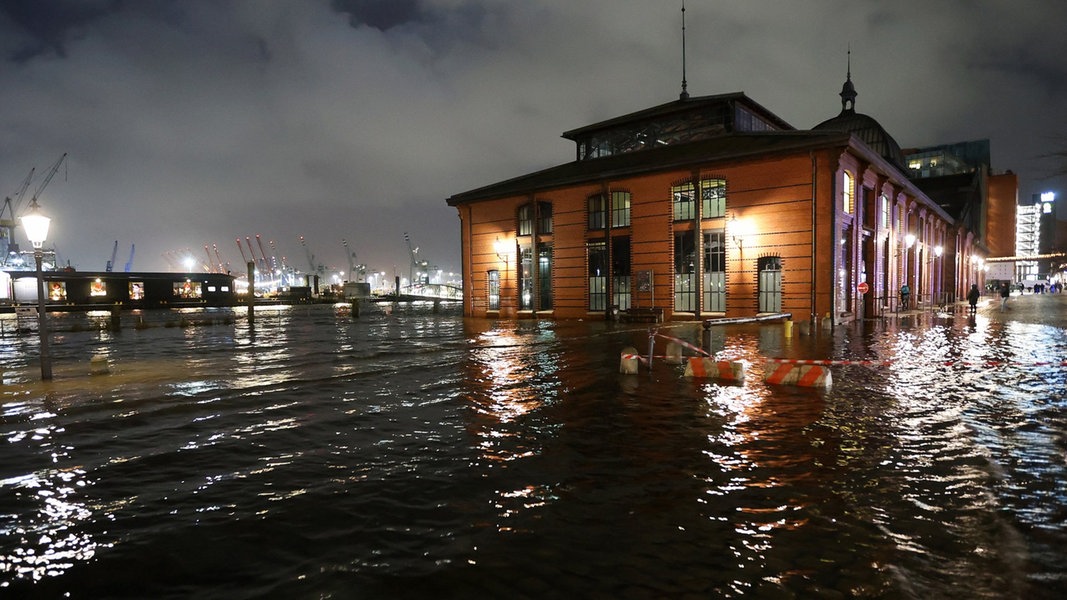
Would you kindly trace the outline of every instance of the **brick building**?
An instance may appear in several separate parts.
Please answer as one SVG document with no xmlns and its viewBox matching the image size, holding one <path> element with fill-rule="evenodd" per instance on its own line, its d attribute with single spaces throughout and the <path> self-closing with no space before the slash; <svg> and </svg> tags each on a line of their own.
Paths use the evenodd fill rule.
<svg viewBox="0 0 1067 600">
<path fill-rule="evenodd" d="M 841 92 L 841 113 L 809 130 L 797 130 L 741 92 L 690 98 L 684 91 L 678 100 L 563 133 L 577 145 L 574 161 L 455 195 L 447 200 L 460 213 L 465 315 L 479 317 L 526 318 L 616 318 L 618 312 L 653 307 L 668 319 L 689 320 L 719 316 L 738 317 L 787 312 L 795 319 L 818 319 L 830 314 L 836 324 L 897 309 L 898 291 L 906 281 L 914 298 L 929 304 L 960 295 L 981 272 L 966 267 L 984 252 L 981 233 L 969 230 L 911 181 L 899 144 L 872 118 L 854 111 L 856 93 L 849 75 Z"/>
</svg>

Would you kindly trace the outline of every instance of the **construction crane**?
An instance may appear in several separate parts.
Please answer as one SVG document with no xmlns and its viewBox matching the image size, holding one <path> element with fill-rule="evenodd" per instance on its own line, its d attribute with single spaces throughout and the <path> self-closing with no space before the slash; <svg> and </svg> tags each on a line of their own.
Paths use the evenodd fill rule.
<svg viewBox="0 0 1067 600">
<path fill-rule="evenodd" d="M 114 263 L 115 263 L 118 245 L 118 240 L 115 240 L 110 258 L 106 263 L 105 270 L 107 272 L 112 272 Z"/>
<path fill-rule="evenodd" d="M 128 273 L 131 272 L 132 267 L 133 263 L 135 249 L 135 245 L 131 243 L 130 253 L 127 261 L 124 266 L 124 272 Z"/>
</svg>

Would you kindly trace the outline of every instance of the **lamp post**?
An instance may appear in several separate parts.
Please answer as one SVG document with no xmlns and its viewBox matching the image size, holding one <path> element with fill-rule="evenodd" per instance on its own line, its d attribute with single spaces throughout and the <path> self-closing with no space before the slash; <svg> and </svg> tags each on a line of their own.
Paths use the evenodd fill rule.
<svg viewBox="0 0 1067 600">
<path fill-rule="evenodd" d="M 52 373 L 48 343 L 47 321 L 45 309 L 45 293 L 42 264 L 43 256 L 43 245 L 48 233 L 50 218 L 41 213 L 36 198 L 33 198 L 27 214 L 21 217 L 22 224 L 34 250 L 36 269 L 38 300 L 38 321 L 41 376 L 43 380 L 52 380 Z"/>
</svg>

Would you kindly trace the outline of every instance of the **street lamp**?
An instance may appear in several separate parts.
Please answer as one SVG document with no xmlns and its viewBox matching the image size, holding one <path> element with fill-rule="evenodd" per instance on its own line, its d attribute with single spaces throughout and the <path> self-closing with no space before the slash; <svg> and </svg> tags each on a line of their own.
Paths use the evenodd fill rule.
<svg viewBox="0 0 1067 600">
<path fill-rule="evenodd" d="M 50 222 L 50 218 L 42 214 L 36 198 L 33 197 L 28 213 L 21 217 L 21 221 L 27 236 L 33 246 L 36 269 L 38 300 L 38 322 L 41 374 L 42 380 L 52 380 L 52 372 L 48 344 L 47 322 L 45 308 L 45 294 L 42 265 L 43 255 L 43 244 L 47 237 Z"/>
</svg>

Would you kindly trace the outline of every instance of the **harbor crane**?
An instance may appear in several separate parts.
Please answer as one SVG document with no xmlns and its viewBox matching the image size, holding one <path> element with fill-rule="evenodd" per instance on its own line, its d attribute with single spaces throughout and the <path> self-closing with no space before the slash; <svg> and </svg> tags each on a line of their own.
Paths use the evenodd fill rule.
<svg viewBox="0 0 1067 600">
<path fill-rule="evenodd" d="M 35 168 L 31 168 L 27 176 L 15 193 L 15 198 L 5 197 L 4 206 L 0 208 L 0 222 L 6 222 L 3 217 L 6 211 L 9 221 L 15 222 L 20 211 L 23 198 L 35 172 Z"/>
<path fill-rule="evenodd" d="M 31 200 L 31 203 L 36 201 L 40 194 L 52 179 L 58 170 L 61 164 L 67 155 L 67 153 L 63 153 L 58 160 L 54 163 L 41 183 L 37 187 Z"/>
<path fill-rule="evenodd" d="M 0 209 L 0 240 L 4 241 L 0 258 L 0 263 L 6 266 L 8 258 L 11 253 L 17 253 L 18 246 L 14 241 L 14 228 L 18 224 L 17 217 L 19 213 L 24 195 L 32 179 L 35 168 L 31 168 L 29 173 L 16 192 L 14 200 L 10 197 L 5 197 L 4 204 Z"/>
<path fill-rule="evenodd" d="M 412 244 L 409 234 L 406 231 L 403 236 L 408 247 L 411 258 L 411 263 L 409 275 L 410 286 L 421 285 L 425 285 L 429 283 L 429 271 L 430 269 L 428 260 L 420 260 L 417 254 L 420 249 Z"/>
<path fill-rule="evenodd" d="M 311 252 L 305 240 L 304 236 L 300 236 L 299 239 L 301 244 L 304 248 L 310 271 L 309 273 L 316 274 L 320 274 L 325 271 L 322 265 L 316 265 L 315 260 L 315 256 Z"/>
<path fill-rule="evenodd" d="M 14 229 L 19 223 L 19 218 L 22 212 L 22 203 L 27 189 L 32 180 L 36 168 L 31 168 L 29 173 L 16 192 L 14 200 L 9 197 L 5 197 L 4 204 L 0 209 L 0 238 L 6 238 L 7 245 L 0 260 L 5 266 L 11 251 L 17 251 L 17 246 L 14 242 Z M 36 201 L 41 193 L 55 175 L 68 153 L 63 153 L 60 157 L 49 169 L 46 175 L 33 193 L 31 200 L 31 205 Z"/>
<path fill-rule="evenodd" d="M 130 253 L 127 261 L 124 266 L 124 272 L 129 273 L 132 269 L 135 250 L 135 244 L 131 244 Z"/>
<path fill-rule="evenodd" d="M 344 246 L 348 263 L 348 281 L 359 282 L 366 271 L 366 265 L 361 264 L 357 265 L 355 262 L 357 255 L 355 251 L 350 251 L 348 243 L 346 239 L 342 239 L 342 245 Z"/>
<path fill-rule="evenodd" d="M 112 272 L 113 268 L 116 258 L 118 246 L 118 240 L 115 240 L 110 258 L 106 263 L 105 270 L 107 272 Z"/>
<path fill-rule="evenodd" d="M 236 237 L 236 243 L 242 257 L 242 264 L 245 265 L 249 262 L 248 258 L 246 255 L 244 248 L 241 243 L 241 239 Z"/>
</svg>

